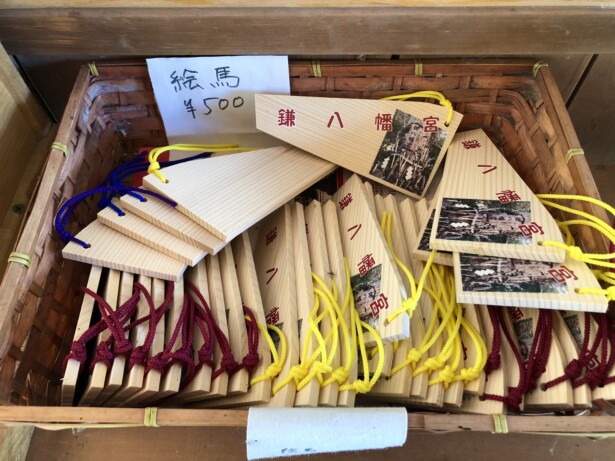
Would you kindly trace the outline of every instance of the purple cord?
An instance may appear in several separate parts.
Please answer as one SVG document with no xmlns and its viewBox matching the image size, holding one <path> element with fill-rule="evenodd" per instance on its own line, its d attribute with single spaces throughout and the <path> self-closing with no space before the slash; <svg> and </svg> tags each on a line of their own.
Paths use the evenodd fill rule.
<svg viewBox="0 0 615 461">
<path fill-rule="evenodd" d="M 73 241 L 88 249 L 90 245 L 74 236 L 66 230 L 66 226 L 70 217 L 80 203 L 90 196 L 100 193 L 107 193 L 109 192 L 118 193 L 122 195 L 130 191 L 138 191 L 143 194 L 149 195 L 162 201 L 173 207 L 177 206 L 177 203 L 157 193 L 151 191 L 130 186 L 102 186 L 79 194 L 68 200 L 59 210 L 56 215 L 54 225 L 61 239 L 65 243 Z M 121 212 L 120 216 L 125 213 L 117 208 Z"/>
</svg>

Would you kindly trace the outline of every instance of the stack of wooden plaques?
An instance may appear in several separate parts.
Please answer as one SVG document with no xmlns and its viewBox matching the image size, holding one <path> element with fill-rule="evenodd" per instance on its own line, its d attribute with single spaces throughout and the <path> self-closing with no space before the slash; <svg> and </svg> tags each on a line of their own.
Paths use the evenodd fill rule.
<svg viewBox="0 0 615 461">
<path fill-rule="evenodd" d="M 193 267 L 208 254 L 215 254 L 236 236 L 333 170 L 333 164 L 293 148 L 281 147 L 191 161 L 171 166 L 163 170 L 168 179 L 164 182 L 152 174 L 144 178 L 143 187 L 161 194 L 176 202 L 178 206 L 172 207 L 146 195 L 139 198 L 138 194 L 126 195 L 114 202 L 115 209 L 107 207 L 98 214 L 97 220 L 79 232 L 76 237 L 88 245 L 72 241 L 67 244 L 62 253 L 65 258 L 113 269 L 165 280 L 178 281 L 188 266 Z"/>
</svg>

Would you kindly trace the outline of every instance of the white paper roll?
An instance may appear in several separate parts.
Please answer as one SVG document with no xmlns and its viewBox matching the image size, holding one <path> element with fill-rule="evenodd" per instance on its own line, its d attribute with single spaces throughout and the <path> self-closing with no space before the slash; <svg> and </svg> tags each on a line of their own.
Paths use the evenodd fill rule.
<svg viewBox="0 0 615 461">
<path fill-rule="evenodd" d="M 251 408 L 249 412 L 247 434 L 247 458 L 251 460 L 321 453 L 380 449 L 401 446 L 405 443 L 408 427 L 408 417 L 405 408 Z"/>
</svg>

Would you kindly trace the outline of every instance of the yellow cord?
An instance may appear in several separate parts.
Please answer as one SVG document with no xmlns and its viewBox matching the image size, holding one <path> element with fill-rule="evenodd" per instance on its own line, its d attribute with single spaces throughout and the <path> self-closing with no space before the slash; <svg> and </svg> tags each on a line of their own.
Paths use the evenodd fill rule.
<svg viewBox="0 0 615 461">
<path fill-rule="evenodd" d="M 351 383 L 340 386 L 339 391 L 345 391 L 350 390 L 359 393 L 368 393 L 380 377 L 384 366 L 384 347 L 381 339 L 377 331 L 368 324 L 361 321 L 358 312 L 355 307 L 354 301 L 354 297 L 350 295 L 349 304 L 352 320 L 356 334 L 358 346 L 361 356 L 363 368 L 363 379 L 358 379 Z M 378 355 L 379 353 L 376 369 L 370 378 L 369 361 L 364 339 L 363 328 L 373 335 L 377 345 Z M 350 280 L 350 272 L 345 259 L 345 265 L 347 286 L 351 287 Z M 352 351 L 356 355 L 356 346 Z"/>
<path fill-rule="evenodd" d="M 581 225 L 588 226 L 600 232 L 613 243 L 615 243 L 615 230 L 606 223 L 591 214 L 556 203 L 547 199 L 560 200 L 576 200 L 590 203 L 604 209 L 615 216 L 615 209 L 607 204 L 591 197 L 573 195 L 551 194 L 539 194 L 537 196 L 544 205 L 575 215 L 585 218 L 584 220 L 578 219 L 566 221 L 560 224 L 560 228 L 566 228 L 570 225 Z M 572 259 L 594 265 L 606 268 L 615 268 L 615 264 L 609 261 L 615 257 L 615 253 L 605 254 L 586 254 L 577 246 L 571 243 L 571 234 L 565 232 L 567 239 L 567 243 L 548 240 L 541 242 L 542 245 L 552 246 L 566 251 L 568 256 Z"/>
<path fill-rule="evenodd" d="M 409 282 L 411 289 L 410 297 L 404 301 L 400 307 L 391 313 L 391 315 L 386 319 L 388 323 L 392 321 L 405 311 L 411 318 L 421 296 L 427 275 L 436 254 L 435 250 L 432 251 L 426 263 L 422 274 L 417 285 L 411 272 L 396 255 L 392 243 L 391 230 L 392 220 L 393 216 L 391 212 L 384 212 L 381 221 L 381 227 L 385 236 L 388 247 L 395 262 L 400 268 L 406 276 Z"/>
<path fill-rule="evenodd" d="M 448 113 L 447 117 L 445 121 L 445 126 L 449 126 L 452 120 L 454 113 L 453 106 L 450 100 L 447 99 L 442 93 L 434 91 L 421 91 L 409 94 L 398 95 L 382 98 L 382 100 L 402 100 L 402 101 L 414 98 L 428 98 L 435 99 L 444 107 L 448 109 Z"/>
<path fill-rule="evenodd" d="M 258 148 L 240 148 L 238 144 L 221 144 L 213 145 L 191 144 L 175 144 L 152 149 L 149 153 L 148 158 L 150 165 L 148 169 L 148 174 L 153 174 L 160 179 L 163 183 L 167 183 L 168 181 L 160 171 L 160 165 L 157 159 L 163 153 L 171 150 L 191 152 L 203 152 L 226 153 L 231 153 L 246 152 L 256 150 Z"/>
<path fill-rule="evenodd" d="M 270 349 L 273 361 L 261 376 L 251 379 L 250 384 L 252 386 L 260 382 L 267 380 L 272 380 L 276 378 L 282 370 L 286 358 L 287 350 L 287 346 L 286 339 L 282 331 L 274 325 L 268 325 L 265 327 L 258 322 L 256 322 L 259 329 L 262 335 L 266 340 Z M 279 355 L 274 343 L 267 329 L 270 329 L 277 333 L 280 340 L 281 351 Z M 250 320 L 246 315 L 246 319 Z"/>
</svg>

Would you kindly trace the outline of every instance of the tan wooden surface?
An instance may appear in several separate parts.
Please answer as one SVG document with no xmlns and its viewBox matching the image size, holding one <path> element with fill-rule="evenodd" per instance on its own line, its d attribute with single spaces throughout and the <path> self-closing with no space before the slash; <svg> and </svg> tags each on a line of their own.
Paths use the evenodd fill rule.
<svg viewBox="0 0 615 461">
<path fill-rule="evenodd" d="M 441 2 L 425 0 L 419 2 L 385 1 L 386 9 L 381 2 L 367 1 L 345 2 L 335 7 L 323 0 L 286 3 L 270 0 L 255 7 L 246 0 L 238 4 L 227 1 L 208 2 L 204 5 L 186 1 L 182 2 L 166 1 L 129 3 L 109 0 L 103 3 L 82 1 L 74 5 L 67 1 L 38 3 L 28 0 L 29 9 L 17 0 L 9 0 L 0 19 L 0 38 L 9 52 L 17 54 L 172 55 L 180 48 L 183 54 L 246 54 L 268 52 L 278 54 L 345 54 L 482 55 L 541 54 L 558 51 L 569 53 L 613 52 L 615 48 L 611 33 L 615 20 L 615 10 L 610 2 L 565 1 L 532 3 L 528 0 L 515 2 L 457 1 Z"/>
<path fill-rule="evenodd" d="M 64 431 L 58 433 L 35 429 L 27 461 L 106 461 L 110 459 L 130 459 L 134 461 L 147 461 L 154 457 L 168 461 L 181 461 L 206 458 L 212 461 L 242 460 L 246 458 L 245 429 L 239 428 L 177 428 L 106 430 L 94 429 L 76 433 Z M 443 461 L 464 454 L 471 455 L 472 461 L 491 461 L 495 459 L 522 459 L 526 461 L 536 461 L 555 458 L 559 461 L 576 461 L 582 459 L 601 461 L 610 460 L 615 446 L 615 439 L 597 439 L 541 435 L 473 433 L 465 431 L 449 434 L 411 433 L 403 447 L 384 451 L 349 453 L 334 455 L 313 455 L 306 459 L 313 461 L 334 460 L 338 461 L 377 460 L 405 461 L 409 458 Z"/>
<path fill-rule="evenodd" d="M 580 145 L 584 150 L 589 163 L 595 165 L 615 165 L 615 151 L 612 147 L 615 143 L 615 132 L 612 128 L 612 121 L 615 105 L 615 54 L 604 54 L 597 56 L 587 76 L 579 86 L 576 94 L 569 107 L 570 116 L 579 136 Z"/>
</svg>

